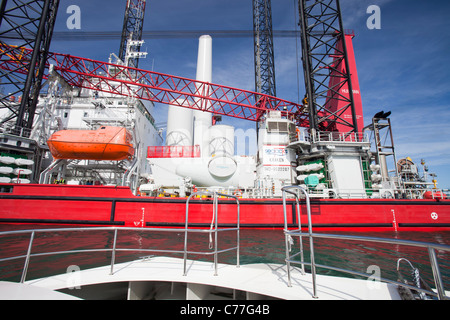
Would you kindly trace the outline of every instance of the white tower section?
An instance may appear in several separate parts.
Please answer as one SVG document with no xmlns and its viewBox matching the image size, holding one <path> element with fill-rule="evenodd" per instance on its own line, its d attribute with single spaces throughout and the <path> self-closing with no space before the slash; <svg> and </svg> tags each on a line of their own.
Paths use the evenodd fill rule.
<svg viewBox="0 0 450 320">
<path fill-rule="evenodd" d="M 189 108 L 186 108 L 173 105 L 169 105 L 168 112 L 167 130 L 166 139 L 166 146 L 189 146 L 193 145 L 193 110 Z"/>
<path fill-rule="evenodd" d="M 173 146 L 187 147 L 192 146 L 199 146 L 201 154 L 193 156 L 179 156 L 177 152 L 172 156 L 149 158 L 155 183 L 165 189 L 181 190 L 179 194 L 183 194 L 188 182 L 197 187 L 224 187 L 229 189 L 240 188 L 252 188 L 254 185 L 256 166 L 254 157 L 236 156 L 234 152 L 234 127 L 226 125 L 213 125 L 213 114 L 210 102 L 200 96 L 208 96 L 209 85 L 212 81 L 212 38 L 208 35 L 204 35 L 199 38 L 196 79 L 199 83 L 197 89 L 199 99 L 195 101 L 201 110 L 193 110 L 173 105 L 169 106 L 166 141 L 166 148 Z"/>
<path fill-rule="evenodd" d="M 199 43 L 197 65 L 196 80 L 211 83 L 212 81 L 212 38 L 208 35 L 204 35 L 199 38 Z M 200 145 L 202 157 L 209 157 L 209 128 L 212 124 L 212 112 L 193 111 L 194 123 L 194 130 L 193 141 L 194 145 Z M 198 89 L 207 95 L 206 88 L 200 88 Z M 209 108 L 209 102 L 201 102 L 207 104 L 201 107 L 205 108 Z"/>
</svg>

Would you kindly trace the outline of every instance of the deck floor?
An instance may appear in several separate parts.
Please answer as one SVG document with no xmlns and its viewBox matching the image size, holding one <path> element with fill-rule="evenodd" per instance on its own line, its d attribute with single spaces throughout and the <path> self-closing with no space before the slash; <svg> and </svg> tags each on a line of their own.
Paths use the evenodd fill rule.
<svg viewBox="0 0 450 320">
<path fill-rule="evenodd" d="M 59 290 L 70 287 L 81 287 L 90 285 L 125 282 L 142 283 L 155 282 L 188 283 L 188 287 L 202 287 L 207 286 L 233 289 L 249 293 L 246 297 L 252 299 L 269 298 L 295 300 L 313 300 L 312 281 L 311 274 L 302 275 L 296 266 L 291 273 L 293 286 L 288 288 L 286 266 L 278 264 L 249 264 L 238 267 L 234 265 L 218 264 L 218 275 L 214 276 L 214 263 L 188 260 L 187 265 L 187 275 L 183 277 L 183 260 L 178 258 L 160 257 L 151 257 L 151 258 L 116 264 L 112 276 L 110 272 L 110 266 L 106 266 L 33 280 L 27 281 L 26 284 L 35 287 L 53 290 Z M 355 279 L 321 275 L 317 275 L 316 283 L 318 300 L 383 300 L 400 299 L 396 286 L 384 283 Z M 202 295 L 197 293 L 192 294 L 186 299 L 211 299 L 207 294 Z"/>
</svg>

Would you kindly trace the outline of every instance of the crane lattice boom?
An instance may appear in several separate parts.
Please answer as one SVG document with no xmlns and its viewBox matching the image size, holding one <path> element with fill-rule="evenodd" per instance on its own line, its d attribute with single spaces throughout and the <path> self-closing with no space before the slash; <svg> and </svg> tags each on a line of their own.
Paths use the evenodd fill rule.
<svg viewBox="0 0 450 320">
<path fill-rule="evenodd" d="M 44 78 L 48 78 L 48 69 L 51 65 L 70 85 L 125 96 L 130 96 L 140 99 L 166 104 L 170 104 L 232 117 L 255 121 L 259 120 L 267 111 L 278 110 L 284 115 L 296 120 L 298 124 L 307 125 L 308 115 L 301 112 L 302 106 L 292 102 L 268 95 L 221 85 L 150 71 L 63 54 L 49 52 Z M 22 47 L 17 47 L 1 44 L 0 49 L 0 68 L 12 72 L 24 72 L 22 67 L 32 54 L 32 50 Z"/>
</svg>

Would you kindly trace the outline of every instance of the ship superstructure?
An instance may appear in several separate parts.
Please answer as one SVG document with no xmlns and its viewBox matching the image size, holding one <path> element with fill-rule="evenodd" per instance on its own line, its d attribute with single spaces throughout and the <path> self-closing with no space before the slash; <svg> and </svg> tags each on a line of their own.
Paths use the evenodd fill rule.
<svg viewBox="0 0 450 320">
<path fill-rule="evenodd" d="M 5 161 L 9 158 L 27 158 L 34 165 L 29 179 L 17 180 L 23 182 L 83 184 L 124 185 L 130 186 L 135 193 L 141 183 L 147 182 L 150 171 L 145 155 L 148 146 L 162 143 L 162 138 L 155 125 L 155 121 L 152 115 L 154 104 L 149 101 L 140 100 L 132 95 L 124 96 L 118 95 L 113 92 L 105 92 L 106 86 L 101 80 L 90 77 L 85 78 L 82 82 L 89 82 L 93 89 L 74 86 L 70 84 L 57 72 L 53 69 L 54 65 L 50 64 L 46 84 L 47 92 L 39 94 L 39 101 L 35 107 L 32 128 L 23 130 L 22 140 L 27 139 L 33 143 L 27 150 L 14 150 L 10 153 L 4 152 Z M 138 66 L 138 59 L 146 56 L 147 52 L 140 52 L 143 20 L 145 8 L 145 0 L 127 1 L 122 38 L 118 58 L 114 53 L 110 55 L 109 62 L 119 66 Z M 2 119 L 6 133 L 14 133 L 14 105 L 20 104 L 22 97 L 12 96 L 8 102 L 9 108 L 2 110 Z M 103 76 L 109 77 L 115 75 L 119 72 L 115 66 L 104 69 Z M 5 170 L 1 182 L 11 182 L 12 176 Z M 114 155 L 120 148 L 127 149 L 126 156 Z M 36 4 L 30 3 L 21 10 L 31 10 Z M 24 145 L 17 137 L 12 143 Z M 20 55 L 15 57 L 22 60 L 27 59 Z M 115 87 L 117 83 L 112 82 L 110 86 Z M 23 169 L 20 174 L 30 171 Z M 119 141 L 122 134 L 124 142 Z M 9 49 L 2 48 L 2 53 Z M 18 9 L 9 8 L 13 11 Z"/>
<path fill-rule="evenodd" d="M 286 113 L 279 110 L 268 110 L 258 121 L 257 133 L 250 137 L 251 129 L 244 132 L 218 122 L 214 112 L 195 111 L 182 107 L 182 101 L 169 106 L 166 139 L 166 146 L 150 146 L 147 154 L 152 170 L 152 182 L 140 188 L 143 195 L 162 196 L 185 196 L 196 190 L 220 190 L 224 193 L 237 194 L 246 198 L 281 198 L 281 187 L 289 185 L 300 185 L 310 193 L 311 197 L 328 199 L 339 198 L 349 199 L 396 198 L 420 199 L 424 196 L 443 198 L 444 194 L 420 174 L 411 159 L 396 159 L 389 112 L 379 112 L 372 118 L 372 123 L 363 128 L 362 111 L 359 83 L 355 81 L 353 86 L 354 100 L 357 106 L 356 121 L 362 132 L 348 132 L 346 125 L 352 122 L 351 108 L 342 108 L 342 99 L 334 99 L 327 95 L 325 104 L 333 111 L 320 111 L 321 116 L 328 119 L 340 109 L 342 113 L 335 121 L 324 120 L 318 128 L 333 126 L 339 129 L 334 131 L 312 130 L 299 126 L 299 119 L 295 113 Z M 199 52 L 197 64 L 197 81 L 212 82 L 212 38 L 203 35 L 199 40 Z M 253 156 L 236 156 L 235 140 L 247 138 L 257 145 L 257 154 Z M 352 42 L 354 33 L 343 36 L 348 49 L 352 79 L 358 80 Z M 333 88 L 342 76 L 342 71 L 335 71 L 329 83 Z M 349 95 L 348 86 L 341 85 L 338 96 Z M 416 170 L 415 175 L 407 174 L 405 164 L 411 164 Z M 306 98 L 303 110 L 310 109 Z M 342 47 L 343 40 L 337 46 Z"/>
<path fill-rule="evenodd" d="M 108 157 L 95 159 L 84 159 L 75 157 L 68 154 L 63 158 L 58 159 L 56 163 L 52 164 L 50 170 L 46 170 L 41 176 L 40 183 L 51 183 L 55 180 L 65 179 L 70 184 L 82 184 L 91 183 L 95 184 L 130 185 L 131 180 L 134 191 L 142 181 L 146 182 L 146 175 L 150 172 L 146 161 L 142 161 L 138 159 L 145 159 L 145 151 L 148 146 L 161 143 L 162 139 L 155 125 L 155 121 L 151 114 L 154 108 L 154 104 L 131 97 L 124 97 L 92 90 L 81 89 L 71 99 L 70 103 L 61 103 L 57 104 L 53 125 L 48 127 L 60 132 L 67 130 L 87 130 L 93 132 L 105 127 L 112 127 L 126 130 L 131 137 L 131 143 L 135 152 L 125 159 L 107 161 Z M 90 143 L 89 138 L 78 141 L 86 144 Z M 39 112 L 44 112 L 49 105 L 43 105 Z M 51 139 L 51 135 L 46 139 Z"/>
<path fill-rule="evenodd" d="M 154 106 L 153 102 L 141 100 L 131 95 L 125 97 L 109 92 L 105 92 L 105 84 L 94 78 L 87 79 L 91 86 L 98 89 L 75 88 L 69 85 L 55 71 L 54 76 L 50 78 L 49 91 L 43 96 L 37 110 L 38 115 L 31 137 L 50 147 L 50 152 L 46 153 L 48 167 L 40 175 L 39 183 L 51 183 L 63 181 L 69 184 L 83 184 L 124 185 L 130 186 L 135 193 L 141 184 L 148 181 L 151 172 L 145 157 L 147 146 L 161 144 L 162 138 L 153 118 Z M 147 54 L 142 52 L 134 53 L 131 45 L 140 47 L 144 41 L 130 40 L 125 56 L 125 62 L 118 58 L 115 54 L 111 54 L 109 61 L 119 66 L 127 66 L 130 57 L 135 57 L 134 61 L 139 57 Z M 126 147 L 128 154 L 124 156 L 114 154 L 119 146 Z M 104 76 L 109 76 L 118 73 L 118 69 L 111 65 Z M 125 142 L 117 140 L 120 134 L 124 135 Z M 56 88 L 63 91 L 61 95 L 55 92 Z M 71 139 L 64 138 L 63 135 L 72 136 Z M 64 152 L 56 149 L 63 148 Z M 113 82 L 112 86 L 118 85 Z"/>
</svg>

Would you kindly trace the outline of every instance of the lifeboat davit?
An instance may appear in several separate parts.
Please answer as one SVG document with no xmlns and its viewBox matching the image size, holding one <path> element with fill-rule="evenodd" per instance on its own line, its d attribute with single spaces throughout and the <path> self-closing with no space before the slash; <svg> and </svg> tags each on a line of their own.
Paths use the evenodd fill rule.
<svg viewBox="0 0 450 320">
<path fill-rule="evenodd" d="M 93 160 L 116 160 L 116 161 L 133 158 L 134 153 L 134 148 L 132 144 L 132 136 L 124 127 L 103 126 L 96 130 L 61 130 L 54 133 L 47 142 L 51 153 L 55 159 L 70 159 Z"/>
</svg>

